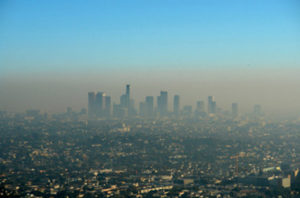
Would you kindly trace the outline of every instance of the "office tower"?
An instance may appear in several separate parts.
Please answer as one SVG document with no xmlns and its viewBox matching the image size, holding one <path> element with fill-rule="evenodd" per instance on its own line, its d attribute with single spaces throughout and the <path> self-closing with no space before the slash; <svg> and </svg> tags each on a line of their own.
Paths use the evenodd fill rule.
<svg viewBox="0 0 300 198">
<path fill-rule="evenodd" d="M 96 100 L 96 96 L 95 92 L 89 92 L 88 95 L 88 114 L 89 118 L 91 118 L 95 116 L 96 116 L 96 106 L 95 108 Z"/>
<path fill-rule="evenodd" d="M 126 86 L 126 94 L 130 99 L 130 85 L 128 83 Z"/>
<path fill-rule="evenodd" d="M 212 107 L 212 103 L 214 98 L 212 97 L 214 96 L 208 96 L 208 114 L 210 114 L 212 110 L 211 111 Z"/>
<path fill-rule="evenodd" d="M 124 94 L 120 96 L 120 106 L 125 107 L 123 108 L 127 107 L 127 96 Z"/>
<path fill-rule="evenodd" d="M 105 98 L 106 94 L 103 92 L 98 92 L 96 95 L 96 105 L 95 103 L 96 109 L 96 113 L 97 117 L 103 117 L 104 115 Z"/>
<path fill-rule="evenodd" d="M 126 93 L 121 96 L 121 100 L 120 102 L 121 106 L 129 109 L 130 107 L 130 85 L 126 85 Z"/>
<path fill-rule="evenodd" d="M 201 116 L 202 117 L 206 116 L 205 108 L 205 104 L 204 101 L 197 101 L 196 105 L 195 116 L 197 117 Z"/>
<path fill-rule="evenodd" d="M 167 115 L 168 111 L 168 93 L 165 91 L 161 91 L 161 105 L 162 113 L 163 115 Z"/>
<path fill-rule="evenodd" d="M 109 96 L 105 96 L 105 108 L 104 109 L 105 113 L 105 117 L 110 117 L 111 115 L 111 97 Z"/>
<path fill-rule="evenodd" d="M 214 97 L 215 96 L 208 96 L 208 114 L 215 114 L 216 112 L 217 106 L 216 108 L 216 103 Z"/>
<path fill-rule="evenodd" d="M 200 113 L 205 112 L 205 106 L 204 101 L 197 101 L 196 109 L 197 110 L 195 111 Z"/>
<path fill-rule="evenodd" d="M 127 107 L 129 112 L 130 111 L 131 105 L 130 90 L 130 86 L 128 83 L 126 86 L 125 102 L 126 103 L 125 105 L 126 109 Z"/>
<path fill-rule="evenodd" d="M 216 114 L 217 112 L 217 108 L 216 101 L 213 101 L 212 104 L 211 111 L 212 109 L 212 114 Z"/>
<path fill-rule="evenodd" d="M 162 91 L 161 90 L 160 95 L 158 98 L 158 111 L 161 117 L 162 116 L 166 116 L 168 113 L 168 95 L 167 91 Z"/>
<path fill-rule="evenodd" d="M 127 109 L 118 104 L 114 104 L 113 107 L 113 115 L 114 117 L 123 118 L 128 115 Z"/>
<path fill-rule="evenodd" d="M 128 112 L 128 116 L 136 116 L 137 114 L 137 112 L 135 108 L 135 103 L 134 99 L 130 99 L 129 101 Z"/>
<path fill-rule="evenodd" d="M 180 96 L 178 95 L 174 95 L 173 106 L 173 111 L 175 116 L 178 117 L 179 116 L 180 108 Z"/>
<path fill-rule="evenodd" d="M 120 104 L 122 107 L 129 108 L 130 106 L 130 85 L 126 85 L 126 90 L 125 94 L 121 95 L 120 100 Z"/>
<path fill-rule="evenodd" d="M 148 117 L 152 117 L 154 113 L 154 108 L 153 110 L 154 106 L 154 100 L 153 96 L 146 96 L 145 101 L 146 105 L 145 103 L 146 112 L 146 116 Z"/>
<path fill-rule="evenodd" d="M 238 103 L 232 103 L 232 115 L 233 117 L 237 117 L 238 115 Z"/>
<path fill-rule="evenodd" d="M 120 99 L 120 105 L 121 107 L 126 109 L 125 112 L 127 112 L 127 116 L 132 116 L 136 115 L 136 112 L 134 108 L 134 100 L 130 98 L 130 86 L 128 83 L 126 86 L 126 93 L 121 96 Z"/>
</svg>

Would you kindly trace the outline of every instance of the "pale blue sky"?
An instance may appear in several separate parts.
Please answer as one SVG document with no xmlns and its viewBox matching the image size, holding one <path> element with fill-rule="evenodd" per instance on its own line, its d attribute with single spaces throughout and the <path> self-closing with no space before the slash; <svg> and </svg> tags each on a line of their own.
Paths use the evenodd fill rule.
<svg viewBox="0 0 300 198">
<path fill-rule="evenodd" d="M 2 75 L 14 73 L 47 72 L 65 72 L 90 70 L 97 71 L 108 68 L 112 69 L 123 68 L 129 69 L 142 68 L 178 68 L 187 67 L 191 68 L 222 67 L 299 67 L 300 61 L 300 2 L 296 0 L 189 0 L 125 0 L 87 1 L 79 0 L 69 1 L 53 0 L 49 1 L 17 0 L 1 0 L 0 5 L 0 70 Z"/>
</svg>

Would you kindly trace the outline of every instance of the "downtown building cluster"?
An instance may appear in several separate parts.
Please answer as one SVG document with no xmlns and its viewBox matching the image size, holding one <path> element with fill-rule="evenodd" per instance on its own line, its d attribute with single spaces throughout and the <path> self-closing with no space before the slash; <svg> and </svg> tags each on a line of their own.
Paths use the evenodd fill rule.
<svg viewBox="0 0 300 198">
<path fill-rule="evenodd" d="M 139 105 L 138 112 L 135 106 L 134 100 L 131 95 L 130 85 L 126 85 L 126 90 L 125 94 L 121 95 L 119 104 L 112 104 L 111 97 L 106 95 L 104 92 L 88 92 L 88 115 L 89 119 L 104 118 L 112 118 L 110 117 L 121 118 L 135 117 L 137 116 L 147 118 L 163 117 L 178 118 L 184 118 L 201 117 L 212 116 L 224 113 L 233 117 L 234 118 L 239 115 L 239 107 L 238 103 L 232 103 L 231 112 L 225 112 L 221 110 L 223 109 L 217 107 L 217 104 L 214 96 L 208 96 L 207 108 L 204 101 L 196 101 L 196 109 L 193 111 L 192 105 L 185 105 L 182 109 L 180 102 L 180 96 L 177 94 L 173 96 L 173 107 L 172 111 L 169 111 L 168 96 L 168 91 L 161 91 L 159 96 L 157 96 L 155 105 L 155 100 L 154 96 L 146 96 L 144 101 L 140 102 Z M 256 115 L 262 115 L 261 105 L 255 105 L 253 113 Z"/>
</svg>

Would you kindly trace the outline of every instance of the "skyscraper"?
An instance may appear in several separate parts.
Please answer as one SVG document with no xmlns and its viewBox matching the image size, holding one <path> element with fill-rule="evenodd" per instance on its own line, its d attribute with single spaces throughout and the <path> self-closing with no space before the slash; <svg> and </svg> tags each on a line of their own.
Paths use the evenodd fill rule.
<svg viewBox="0 0 300 198">
<path fill-rule="evenodd" d="M 178 117 L 179 116 L 180 108 L 180 96 L 178 95 L 174 95 L 173 106 L 173 111 L 175 116 Z"/>
<path fill-rule="evenodd" d="M 126 94 L 130 99 L 130 85 L 128 83 L 126 86 Z"/>
<path fill-rule="evenodd" d="M 127 96 L 124 94 L 120 96 L 120 106 L 124 108 L 127 108 L 128 104 L 127 106 Z"/>
<path fill-rule="evenodd" d="M 204 101 L 197 101 L 196 105 L 195 116 L 197 117 L 201 116 L 199 117 L 204 117 L 206 116 L 205 105 Z"/>
<path fill-rule="evenodd" d="M 238 115 L 238 103 L 232 103 L 232 115 L 233 117 L 237 117 Z"/>
<path fill-rule="evenodd" d="M 105 115 L 106 117 L 110 117 L 111 115 L 111 97 L 109 96 L 105 96 L 105 107 L 104 112 L 105 110 Z"/>
<path fill-rule="evenodd" d="M 114 117 L 123 118 L 128 115 L 127 109 L 123 107 L 122 108 L 120 104 L 114 104 L 113 107 L 113 115 Z"/>
<path fill-rule="evenodd" d="M 160 114 L 160 116 L 166 116 L 168 113 L 168 92 L 166 91 L 162 91 L 161 90 L 160 95 L 158 99 L 158 110 Z"/>
<path fill-rule="evenodd" d="M 135 107 L 135 100 L 134 99 L 130 99 L 129 102 L 128 112 L 128 116 L 132 116 L 130 117 L 135 116 L 137 115 L 137 113 Z"/>
<path fill-rule="evenodd" d="M 124 116 L 134 116 L 136 115 L 136 111 L 134 107 L 134 101 L 135 100 L 131 99 L 130 94 L 130 86 L 128 83 L 126 86 L 126 90 L 125 94 L 121 95 L 120 100 L 120 107 L 125 109 L 124 110 L 124 111 L 126 115 Z"/>
<path fill-rule="evenodd" d="M 126 92 L 124 98 L 124 105 L 129 111 L 130 107 L 130 86 L 128 83 L 126 86 Z"/>
<path fill-rule="evenodd" d="M 95 108 L 96 100 L 96 96 L 95 92 L 89 92 L 88 95 L 88 114 L 89 118 L 91 118 L 95 116 L 96 116 L 96 106 Z"/>
<path fill-rule="evenodd" d="M 196 112 L 203 113 L 201 112 L 205 112 L 205 105 L 204 101 L 197 101 Z"/>
<path fill-rule="evenodd" d="M 153 109 L 154 107 L 154 100 L 153 96 L 146 96 L 145 101 L 146 105 L 145 103 L 146 112 L 146 116 L 148 117 L 152 117 L 154 113 Z"/>
<path fill-rule="evenodd" d="M 120 105 L 125 108 L 129 109 L 130 107 L 130 86 L 128 83 L 126 86 L 126 90 L 125 94 L 121 95 L 120 100 Z"/>
<path fill-rule="evenodd" d="M 215 114 L 216 112 L 216 103 L 214 97 L 215 96 L 208 96 L 208 114 Z"/>
<path fill-rule="evenodd" d="M 96 113 L 97 117 L 102 117 L 104 116 L 104 112 L 105 98 L 106 94 L 103 92 L 98 92 L 96 95 L 95 108 L 96 106 Z"/>
<path fill-rule="evenodd" d="M 97 92 L 97 94 L 94 92 L 89 92 L 88 95 L 88 114 L 89 118 L 109 117 L 111 113 L 111 97 L 106 95 L 104 92 Z"/>
<path fill-rule="evenodd" d="M 212 112 L 210 113 L 215 114 L 217 113 L 217 108 L 216 101 L 213 101 L 212 104 L 211 108 Z"/>
</svg>

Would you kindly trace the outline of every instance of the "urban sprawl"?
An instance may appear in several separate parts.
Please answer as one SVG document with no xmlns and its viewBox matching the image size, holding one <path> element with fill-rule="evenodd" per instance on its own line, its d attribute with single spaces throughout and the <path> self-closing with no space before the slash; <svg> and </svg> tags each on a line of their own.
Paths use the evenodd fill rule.
<svg viewBox="0 0 300 198">
<path fill-rule="evenodd" d="M 120 97 L 120 104 L 111 104 L 111 97 L 102 92 L 88 92 L 88 108 L 77 112 L 69 108 L 63 113 L 49 115 L 38 110 L 29 110 L 23 113 L 15 113 L 0 111 L 0 197 L 300 197 L 300 119 L 275 121 L 267 118 L 264 114 L 260 105 L 255 105 L 252 113 L 240 115 L 237 103 L 233 103 L 230 112 L 219 109 L 213 96 L 209 96 L 207 105 L 202 101 L 198 101 L 195 110 L 188 105 L 181 108 L 179 95 L 174 95 L 172 112 L 168 107 L 168 92 L 162 91 L 154 104 L 154 96 L 146 96 L 145 101 L 140 103 L 138 112 L 130 95 L 130 85 L 126 85 L 126 93 Z"/>
</svg>

